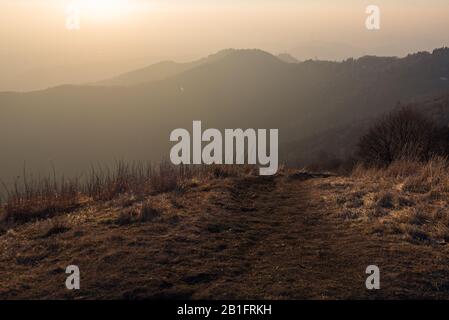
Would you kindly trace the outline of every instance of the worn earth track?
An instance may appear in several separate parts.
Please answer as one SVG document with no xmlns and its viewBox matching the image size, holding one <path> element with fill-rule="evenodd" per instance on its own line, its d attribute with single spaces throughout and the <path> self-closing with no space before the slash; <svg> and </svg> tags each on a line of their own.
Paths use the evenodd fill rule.
<svg viewBox="0 0 449 320">
<path fill-rule="evenodd" d="M 273 178 L 253 177 L 219 180 L 194 188 L 183 195 L 163 194 L 164 210 L 160 219 L 150 222 L 121 225 L 114 223 L 122 207 L 114 203 L 100 205 L 71 214 L 69 228 L 60 233 L 45 237 L 39 236 L 39 224 L 24 225 L 0 237 L 0 297 L 11 299 L 23 298 L 130 299 L 148 298 L 215 299 L 312 299 L 449 298 L 449 269 L 447 265 L 449 254 L 446 248 L 412 244 L 386 235 L 380 236 L 373 234 L 364 222 L 345 221 L 338 213 L 340 209 L 323 200 L 321 184 L 336 178 L 295 179 L 281 176 Z M 70 264 L 79 265 L 81 272 L 81 291 L 71 292 L 65 289 L 65 267 Z M 381 290 L 370 291 L 365 288 L 366 267 L 372 264 L 379 265 L 381 272 Z"/>
</svg>

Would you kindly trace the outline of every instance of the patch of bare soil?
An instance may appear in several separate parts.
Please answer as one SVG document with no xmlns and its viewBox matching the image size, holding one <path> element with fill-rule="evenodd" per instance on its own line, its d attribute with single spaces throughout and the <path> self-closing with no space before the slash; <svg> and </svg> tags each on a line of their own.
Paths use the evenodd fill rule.
<svg viewBox="0 0 449 320">
<path fill-rule="evenodd" d="M 273 177 L 252 177 L 217 179 L 206 183 L 192 184 L 182 192 L 171 192 L 140 199 L 129 197 L 96 204 L 62 216 L 23 225 L 7 231 L 0 236 L 0 299 L 34 298 L 39 299 L 300 299 L 449 298 L 449 250 L 447 245 L 435 242 L 412 242 L 387 232 L 373 232 L 373 220 L 356 218 L 345 215 L 346 207 L 335 195 L 352 194 L 353 180 L 333 176 L 293 174 Z M 65 288 L 65 267 L 73 264 L 78 265 L 81 272 L 81 290 L 71 292 Z M 379 266 L 381 273 L 381 290 L 368 291 L 365 287 L 366 267 L 373 264 Z"/>
</svg>

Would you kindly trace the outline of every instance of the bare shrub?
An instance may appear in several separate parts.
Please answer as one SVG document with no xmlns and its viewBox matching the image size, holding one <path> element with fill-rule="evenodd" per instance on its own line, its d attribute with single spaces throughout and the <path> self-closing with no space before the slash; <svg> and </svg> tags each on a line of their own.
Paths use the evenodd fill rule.
<svg viewBox="0 0 449 320">
<path fill-rule="evenodd" d="M 427 161 L 434 155 L 441 153 L 441 148 L 439 142 L 439 130 L 434 122 L 421 113 L 410 107 L 404 107 L 380 118 L 359 141 L 357 155 L 362 162 L 369 165 L 380 166 L 386 166 L 397 160 L 404 160 Z"/>
</svg>

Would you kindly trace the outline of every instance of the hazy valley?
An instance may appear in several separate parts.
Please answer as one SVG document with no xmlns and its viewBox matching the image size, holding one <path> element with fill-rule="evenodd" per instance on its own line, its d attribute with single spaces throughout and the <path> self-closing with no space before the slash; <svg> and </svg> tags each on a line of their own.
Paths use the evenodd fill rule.
<svg viewBox="0 0 449 320">
<path fill-rule="evenodd" d="M 59 173 L 74 176 L 86 171 L 93 164 L 107 165 L 119 159 L 153 161 L 169 158 L 169 134 L 174 128 L 189 127 L 193 120 L 201 120 L 206 126 L 217 128 L 278 128 L 280 132 L 280 162 L 300 164 L 312 163 L 325 152 L 330 157 L 344 158 L 352 151 L 350 147 L 361 133 L 360 124 L 396 107 L 397 103 L 428 101 L 447 94 L 449 87 L 449 49 L 439 49 L 431 53 L 416 53 L 403 58 L 364 57 L 356 60 L 349 59 L 342 62 L 310 61 L 288 63 L 268 53 L 258 50 L 235 50 L 229 49 L 191 63 L 181 64 L 170 62 L 161 63 L 97 83 L 84 86 L 67 85 L 29 93 L 0 93 L 0 142 L 2 153 L 1 179 L 8 181 L 22 174 L 25 161 L 29 172 L 47 174 L 53 163 Z"/>
</svg>

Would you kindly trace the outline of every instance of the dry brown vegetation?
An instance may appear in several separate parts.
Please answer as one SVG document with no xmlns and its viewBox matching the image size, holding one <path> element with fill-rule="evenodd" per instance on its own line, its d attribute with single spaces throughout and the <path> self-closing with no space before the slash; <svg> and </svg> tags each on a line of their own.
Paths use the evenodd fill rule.
<svg viewBox="0 0 449 320">
<path fill-rule="evenodd" d="M 242 298 L 290 299 L 295 298 L 330 299 L 335 298 L 449 298 L 449 269 L 444 262 L 449 259 L 448 232 L 449 225 L 447 197 L 449 181 L 446 159 L 438 158 L 426 164 L 401 160 L 383 169 L 356 167 L 350 175 L 340 176 L 284 168 L 275 177 L 261 177 L 253 174 L 252 168 L 231 167 L 216 167 L 198 170 L 196 174 L 177 179 L 176 187 L 157 189 L 149 188 L 144 192 L 130 192 L 130 187 L 104 200 L 87 199 L 79 207 L 43 218 L 36 218 L 8 225 L 0 236 L 0 272 L 5 280 L 0 285 L 0 298 L 130 299 L 149 298 Z M 71 264 L 79 265 L 82 273 L 82 289 L 78 292 L 65 290 L 65 267 Z M 379 265 L 382 273 L 382 290 L 373 292 L 365 289 L 365 267 L 371 264 Z"/>
<path fill-rule="evenodd" d="M 13 188 L 5 188 L 7 196 L 5 203 L 0 206 L 0 224 L 9 225 L 48 218 L 58 214 L 68 213 L 80 207 L 90 204 L 94 201 L 108 201 L 125 194 L 129 199 L 138 199 L 150 194 L 164 193 L 176 190 L 181 191 L 189 181 L 223 177 L 236 176 L 253 172 L 253 168 L 249 166 L 240 167 L 236 166 L 175 166 L 165 163 L 156 166 L 149 164 L 135 163 L 129 164 L 119 160 L 114 168 L 92 168 L 86 178 L 70 179 L 58 178 L 55 172 L 52 177 L 35 179 L 26 175 L 25 170 L 21 181 L 16 181 Z"/>
<path fill-rule="evenodd" d="M 370 221 L 375 231 L 381 234 L 386 233 L 395 234 L 409 241 L 445 244 L 449 239 L 449 162 L 444 158 L 435 158 L 426 163 L 422 163 L 411 161 L 397 161 L 385 168 L 365 168 L 360 165 L 355 168 L 351 176 L 345 179 L 352 182 L 351 191 L 335 197 L 342 197 L 340 201 L 344 209 L 344 214 L 353 219 L 364 219 Z"/>
</svg>

